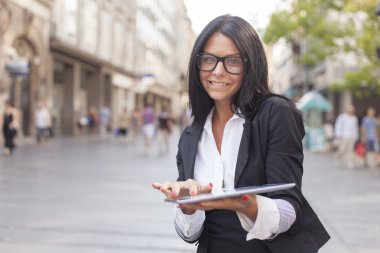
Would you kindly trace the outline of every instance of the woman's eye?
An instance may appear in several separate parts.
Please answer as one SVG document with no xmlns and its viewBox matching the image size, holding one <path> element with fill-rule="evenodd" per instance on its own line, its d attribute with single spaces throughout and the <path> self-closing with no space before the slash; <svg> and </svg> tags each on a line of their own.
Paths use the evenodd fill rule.
<svg viewBox="0 0 380 253">
<path fill-rule="evenodd" d="M 240 65 L 242 63 L 241 58 L 228 58 L 228 63 L 232 65 Z"/>
<path fill-rule="evenodd" d="M 211 63 L 215 61 L 216 60 L 212 57 L 204 57 L 203 62 L 207 63 Z"/>
</svg>

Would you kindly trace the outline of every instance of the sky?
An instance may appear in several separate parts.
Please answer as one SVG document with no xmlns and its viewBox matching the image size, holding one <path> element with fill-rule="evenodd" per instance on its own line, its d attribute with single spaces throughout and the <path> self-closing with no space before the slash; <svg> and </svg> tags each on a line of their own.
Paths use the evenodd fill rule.
<svg viewBox="0 0 380 253">
<path fill-rule="evenodd" d="M 284 4 L 282 0 L 185 0 L 185 4 L 188 12 L 189 17 L 192 22 L 194 31 L 198 34 L 206 25 L 210 21 L 217 16 L 225 14 L 230 14 L 242 17 L 248 21 L 257 29 L 264 29 L 268 23 L 271 14 L 280 8 L 283 8 Z"/>
</svg>

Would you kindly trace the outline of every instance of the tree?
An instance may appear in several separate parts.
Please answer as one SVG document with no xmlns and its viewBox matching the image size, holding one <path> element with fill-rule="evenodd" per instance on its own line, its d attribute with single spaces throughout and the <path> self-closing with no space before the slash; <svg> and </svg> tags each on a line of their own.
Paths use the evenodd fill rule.
<svg viewBox="0 0 380 253">
<path fill-rule="evenodd" d="M 377 76 L 380 68 L 380 64 L 379 60 L 376 56 L 376 46 L 380 44 L 380 38 L 374 34 L 380 34 L 375 11 L 376 7 L 376 0 L 297 0 L 292 2 L 290 10 L 282 10 L 272 14 L 269 24 L 266 29 L 264 36 L 264 42 L 269 43 L 274 43 L 281 39 L 285 39 L 291 46 L 295 55 L 297 56 L 299 64 L 303 65 L 306 69 L 310 69 L 323 62 L 326 58 L 333 57 L 341 53 L 351 53 L 357 56 L 360 60 L 360 64 L 355 72 L 347 73 L 343 81 L 332 85 L 332 89 L 347 89 L 353 91 L 356 95 L 361 96 L 366 95 L 363 91 L 362 87 L 366 87 L 370 90 L 376 90 L 380 95 L 380 84 Z M 301 41 L 306 46 L 306 50 L 300 51 L 300 45 Z"/>
</svg>

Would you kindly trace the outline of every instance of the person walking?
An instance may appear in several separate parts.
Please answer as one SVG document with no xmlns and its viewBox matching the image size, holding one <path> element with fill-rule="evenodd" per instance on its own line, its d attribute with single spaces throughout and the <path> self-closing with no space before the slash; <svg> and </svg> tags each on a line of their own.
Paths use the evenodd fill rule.
<svg viewBox="0 0 380 253">
<path fill-rule="evenodd" d="M 142 113 L 142 125 L 143 123 L 142 129 L 144 137 L 144 155 L 149 155 L 150 153 L 151 144 L 153 140 L 154 136 L 156 132 L 155 123 L 155 113 L 153 108 L 149 103 L 144 109 Z"/>
<path fill-rule="evenodd" d="M 365 166 L 375 167 L 376 163 L 379 159 L 379 140 L 377 134 L 378 123 L 376 117 L 375 118 L 376 113 L 375 109 L 372 107 L 367 108 L 367 113 L 365 117 L 363 118 L 361 126 L 361 140 L 365 145 L 365 151 L 364 156 Z"/>
<path fill-rule="evenodd" d="M 126 140 L 126 138 L 128 135 L 129 122 L 128 109 L 125 107 L 120 115 L 119 114 L 117 125 L 116 136 L 123 136 Z"/>
<path fill-rule="evenodd" d="M 36 138 L 37 142 L 40 142 L 47 139 L 50 135 L 51 121 L 51 117 L 50 113 L 45 104 L 45 102 L 41 101 L 40 102 L 38 108 L 35 113 L 34 117 L 36 129 Z"/>
<path fill-rule="evenodd" d="M 13 151 L 16 146 L 14 140 L 18 132 L 19 127 L 18 114 L 17 109 L 13 106 L 12 102 L 8 100 L 8 101 L 5 102 L 5 106 L 3 114 L 2 127 L 3 136 L 4 140 L 4 149 L 3 154 L 6 155 L 10 155 L 14 152 Z"/>
<path fill-rule="evenodd" d="M 130 116 L 129 123 L 129 127 L 130 133 L 131 143 L 134 144 L 136 143 L 137 139 L 142 123 L 142 116 L 139 108 L 135 106 Z"/>
<path fill-rule="evenodd" d="M 106 138 L 111 127 L 111 110 L 105 105 L 101 107 L 99 111 L 99 117 L 100 123 L 99 121 L 100 134 L 101 138 Z"/>
<path fill-rule="evenodd" d="M 358 138 L 358 120 L 354 113 L 355 109 L 353 105 L 349 105 L 344 113 L 340 114 L 337 119 L 335 125 L 335 136 L 338 140 L 338 158 L 342 159 L 344 163 L 349 169 L 353 169 L 355 166 L 355 155 L 354 153 L 355 143 Z"/>
<path fill-rule="evenodd" d="M 178 182 L 153 183 L 153 188 L 159 190 L 169 199 L 176 199 L 182 196 L 194 196 L 198 194 L 256 185 L 286 183 L 292 182 L 296 184 L 295 188 L 259 195 L 252 194 L 218 200 L 206 201 L 195 204 L 182 204 L 174 208 L 174 224 L 178 235 L 187 242 L 198 244 L 197 252 L 219 253 L 223 252 L 256 253 L 314 253 L 328 241 L 329 235 L 301 192 L 303 165 L 303 154 L 302 139 L 305 133 L 302 115 L 296 108 L 293 102 L 279 95 L 271 93 L 268 84 L 268 71 L 265 51 L 257 33 L 247 21 L 235 16 L 223 15 L 214 19 L 205 27 L 196 40 L 190 58 L 188 73 L 189 100 L 194 118 L 192 125 L 184 130 L 179 140 L 177 157 L 178 175 Z"/>
<path fill-rule="evenodd" d="M 169 152 L 169 142 L 170 136 L 173 126 L 173 120 L 169 112 L 168 111 L 166 106 L 163 106 L 159 115 L 158 116 L 158 134 L 159 142 L 158 140 L 159 151 L 159 155 L 168 154 Z"/>
<path fill-rule="evenodd" d="M 95 106 L 90 106 L 88 112 L 87 119 L 88 117 L 87 128 L 88 126 L 88 131 L 91 135 L 95 135 L 97 133 L 97 129 L 100 122 L 100 119 L 99 114 Z"/>
</svg>

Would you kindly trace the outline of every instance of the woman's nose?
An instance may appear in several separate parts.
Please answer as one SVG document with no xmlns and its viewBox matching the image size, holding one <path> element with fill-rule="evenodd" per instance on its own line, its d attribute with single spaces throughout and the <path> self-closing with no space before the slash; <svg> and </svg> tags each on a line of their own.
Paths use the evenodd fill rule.
<svg viewBox="0 0 380 253">
<path fill-rule="evenodd" d="M 216 66 L 214 70 L 213 69 L 213 74 L 216 75 L 220 75 L 225 73 L 225 71 L 224 67 L 223 62 L 219 61 Z"/>
</svg>

